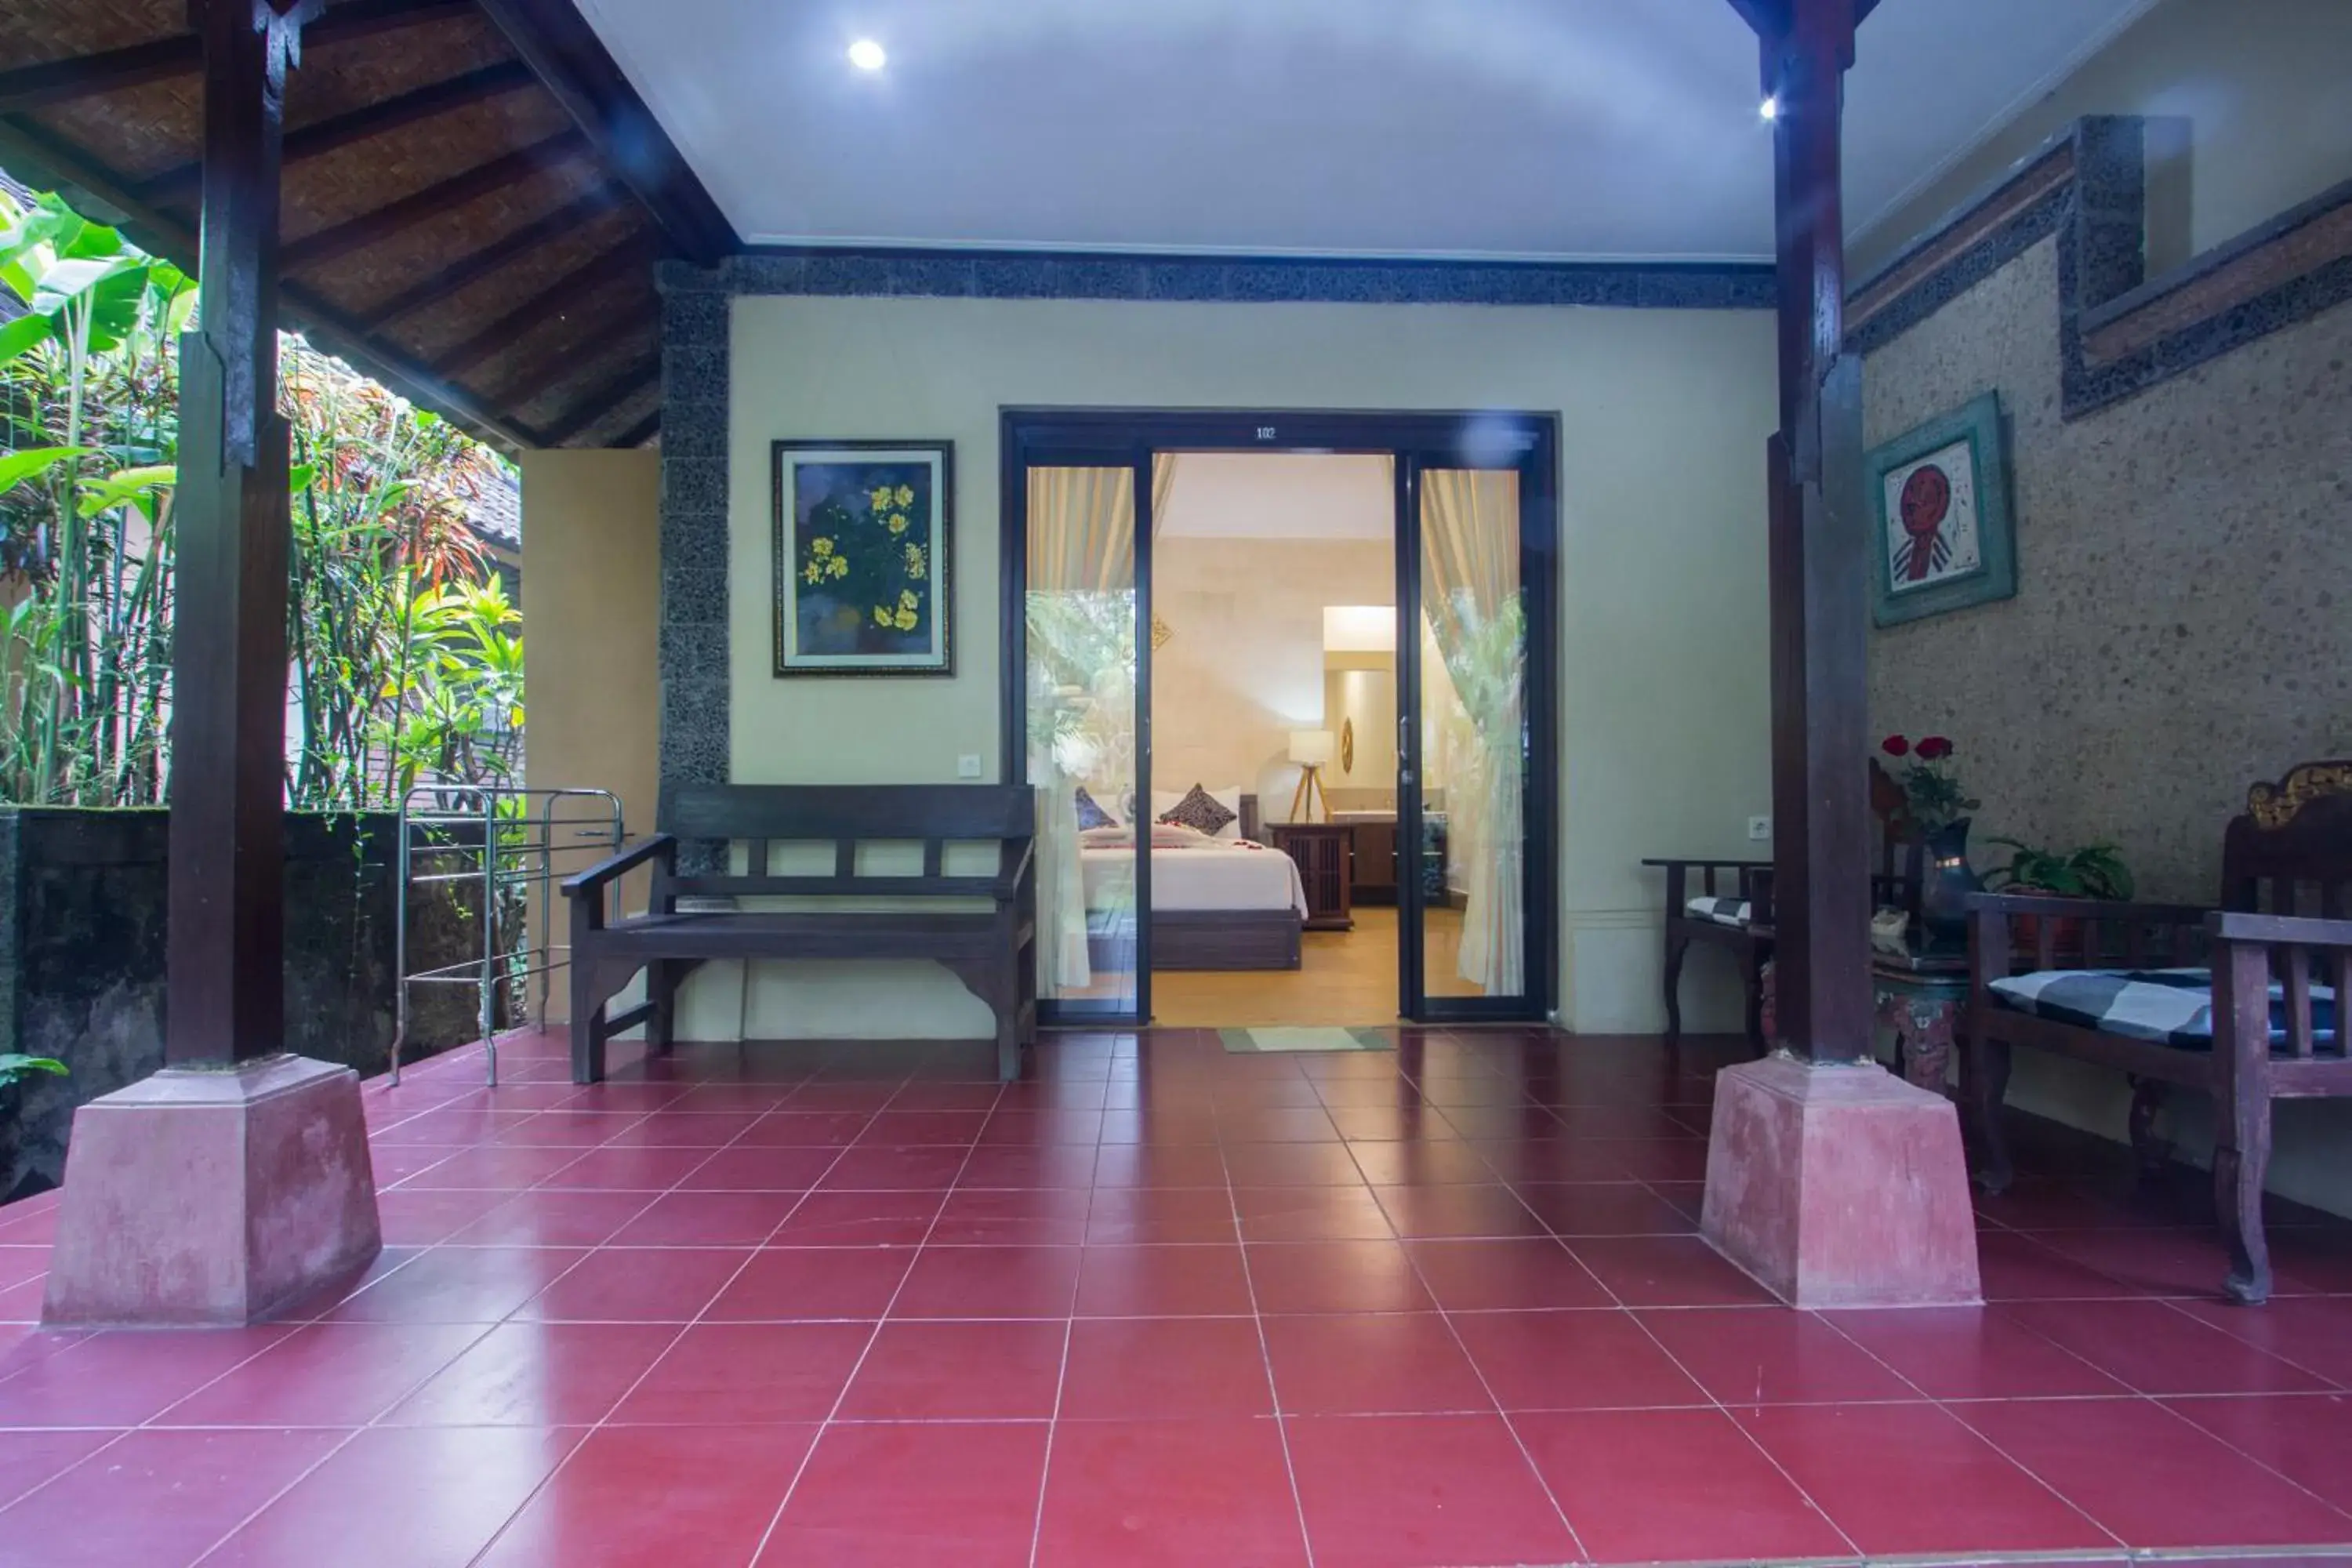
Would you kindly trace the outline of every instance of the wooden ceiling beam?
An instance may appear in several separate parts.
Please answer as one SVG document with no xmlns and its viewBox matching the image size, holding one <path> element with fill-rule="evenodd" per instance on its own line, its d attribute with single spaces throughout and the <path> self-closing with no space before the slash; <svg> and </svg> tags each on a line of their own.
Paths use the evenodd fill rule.
<svg viewBox="0 0 2352 1568">
<path fill-rule="evenodd" d="M 478 0 L 481 9 L 564 108 L 617 178 L 638 197 L 678 253 L 704 267 L 743 247 L 732 226 L 573 4 L 573 0 Z"/>
<path fill-rule="evenodd" d="M 568 414 L 539 433 L 547 446 L 557 447 L 588 430 L 617 410 L 632 397 L 659 379 L 661 363 L 657 352 L 634 363 L 587 394 Z"/>
<path fill-rule="evenodd" d="M 357 319 L 373 331 L 425 304 L 487 277 L 513 260 L 575 230 L 606 213 L 623 198 L 611 184 L 602 184 L 574 201 L 457 260 L 391 297 L 358 313 Z"/>
<path fill-rule="evenodd" d="M 653 257 L 639 237 L 633 237 L 574 268 L 444 353 L 435 356 L 431 362 L 436 373 L 446 377 L 457 377 L 482 361 L 516 342 L 540 325 L 557 317 L 607 281 L 633 271 L 650 273 Z"/>
<path fill-rule="evenodd" d="M 584 363 L 592 367 L 599 362 L 599 354 L 614 346 L 609 341 L 593 344 L 587 354 L 560 352 L 541 355 L 538 360 L 528 363 L 522 374 L 497 386 L 495 395 L 502 405 L 514 408 L 525 407 L 581 368 Z"/>
<path fill-rule="evenodd" d="M 537 79 L 522 62 L 510 59 L 285 132 L 281 160 L 289 166 L 390 132 L 534 85 Z M 190 162 L 145 182 L 140 189 L 152 200 L 170 200 L 189 195 L 201 186 L 202 162 Z"/>
<path fill-rule="evenodd" d="M 192 31 L 91 55 L 46 62 L 0 73 L 0 114 L 10 114 L 112 93 L 196 73 L 202 64 L 201 40 Z M 305 27 L 302 41 L 306 50 L 346 43 L 465 14 L 472 9 L 471 0 L 354 0 L 323 14 Z"/>
<path fill-rule="evenodd" d="M 415 224 L 444 214 L 463 204 L 513 184 L 538 173 L 587 154 L 590 149 L 577 132 L 565 131 L 462 172 L 394 201 L 316 232 L 284 247 L 283 264 L 289 273 L 320 265 L 371 247 Z"/>
<path fill-rule="evenodd" d="M 176 36 L 92 55 L 59 59 L 0 73 L 0 113 L 15 113 L 134 88 L 194 73 L 201 63 L 201 46 L 194 35 Z"/>
<path fill-rule="evenodd" d="M 635 448 L 642 446 L 659 431 L 660 413 L 657 408 L 635 425 L 614 437 L 610 445 L 616 448 Z"/>
</svg>

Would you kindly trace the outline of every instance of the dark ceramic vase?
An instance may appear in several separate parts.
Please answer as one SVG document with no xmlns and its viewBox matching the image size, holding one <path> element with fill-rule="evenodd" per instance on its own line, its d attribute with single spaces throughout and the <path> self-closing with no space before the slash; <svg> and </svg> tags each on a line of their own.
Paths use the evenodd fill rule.
<svg viewBox="0 0 2352 1568">
<path fill-rule="evenodd" d="M 1925 835 L 1926 861 L 1920 900 L 1920 923 L 1927 950 L 1948 952 L 1966 950 L 1969 919 L 1966 897 L 1982 888 L 1981 880 L 1968 864 L 1968 839 L 1971 820 L 1964 817 Z"/>
</svg>

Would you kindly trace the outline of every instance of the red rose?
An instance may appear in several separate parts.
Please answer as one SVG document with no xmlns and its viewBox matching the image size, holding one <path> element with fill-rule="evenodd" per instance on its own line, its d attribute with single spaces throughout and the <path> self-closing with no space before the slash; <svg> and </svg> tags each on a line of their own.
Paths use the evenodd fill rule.
<svg viewBox="0 0 2352 1568">
<path fill-rule="evenodd" d="M 1916 748 L 1918 755 L 1924 760 L 1931 761 L 1939 760 L 1951 755 L 1954 750 L 1953 742 L 1946 737 L 1931 736 L 1922 739 Z"/>
<path fill-rule="evenodd" d="M 1890 756 L 1900 757 L 1906 755 L 1910 751 L 1910 745 L 1906 738 L 1899 734 L 1887 736 L 1882 742 L 1882 750 Z"/>
</svg>

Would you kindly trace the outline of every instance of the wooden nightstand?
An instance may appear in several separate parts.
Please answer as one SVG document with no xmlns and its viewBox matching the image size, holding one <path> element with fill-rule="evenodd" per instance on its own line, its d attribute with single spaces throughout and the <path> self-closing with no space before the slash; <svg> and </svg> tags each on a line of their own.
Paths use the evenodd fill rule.
<svg viewBox="0 0 2352 1568">
<path fill-rule="evenodd" d="M 1274 846 L 1292 858 L 1299 868 L 1309 910 L 1303 923 L 1307 930 L 1352 930 L 1353 827 L 1342 823 L 1289 823 L 1269 825 Z"/>
</svg>

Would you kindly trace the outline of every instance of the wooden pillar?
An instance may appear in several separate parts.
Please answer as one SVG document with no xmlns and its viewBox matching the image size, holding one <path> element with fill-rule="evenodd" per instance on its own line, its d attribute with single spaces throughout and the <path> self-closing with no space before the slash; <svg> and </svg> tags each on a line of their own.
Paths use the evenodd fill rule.
<svg viewBox="0 0 2352 1568">
<path fill-rule="evenodd" d="M 1818 1062 L 1852 1062 L 1870 1056 L 1866 640 L 1867 534 L 1864 518 L 1859 359 L 1843 354 L 1843 260 L 1840 147 L 1843 76 L 1853 61 L 1857 0 L 1788 0 L 1761 30 L 1765 87 L 1774 106 L 1780 428 L 1769 449 L 1776 999 L 1780 1033 L 1795 1054 Z"/>
<path fill-rule="evenodd" d="M 283 1049 L 283 789 L 289 518 L 287 424 L 276 411 L 280 144 L 284 80 L 316 0 L 191 0 L 191 19 L 202 40 L 204 125 L 198 328 L 182 338 L 179 472 L 173 515 L 176 538 L 165 1058 L 174 1065 L 241 1061 Z"/>
</svg>

